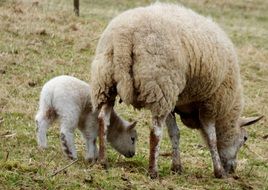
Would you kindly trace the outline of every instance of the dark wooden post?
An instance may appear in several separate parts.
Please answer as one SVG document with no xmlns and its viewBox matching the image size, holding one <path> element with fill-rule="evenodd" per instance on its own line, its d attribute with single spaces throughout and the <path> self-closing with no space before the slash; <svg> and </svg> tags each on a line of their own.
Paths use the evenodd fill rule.
<svg viewBox="0 0 268 190">
<path fill-rule="evenodd" d="M 79 17 L 79 0 L 74 0 L 74 11 L 77 17 L 78 15 Z"/>
</svg>

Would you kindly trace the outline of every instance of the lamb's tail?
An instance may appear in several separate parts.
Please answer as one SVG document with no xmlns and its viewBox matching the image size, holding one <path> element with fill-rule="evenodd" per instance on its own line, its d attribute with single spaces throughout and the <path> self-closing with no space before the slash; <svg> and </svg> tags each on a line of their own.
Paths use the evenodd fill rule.
<svg viewBox="0 0 268 190">
<path fill-rule="evenodd" d="M 52 106 L 52 104 L 51 99 L 52 101 L 51 94 L 53 93 L 48 93 L 44 87 L 41 92 L 39 104 L 39 109 L 35 117 L 36 127 L 36 134 L 38 146 L 41 148 L 46 148 L 47 146 L 47 140 L 46 133 L 47 135 L 47 130 L 50 125 L 55 119 L 57 114 L 56 113 L 56 112 Z"/>
<path fill-rule="evenodd" d="M 133 103 L 133 95 L 134 89 L 132 73 L 133 56 L 132 55 L 133 50 L 131 41 L 122 38 L 114 40 L 112 44 L 106 44 L 106 48 L 105 53 L 97 54 L 92 64 L 91 73 L 91 86 L 92 88 L 91 93 L 91 97 L 93 108 L 95 109 L 106 103 L 114 104 L 115 98 L 117 94 L 118 94 L 124 103 L 129 104 Z"/>
</svg>

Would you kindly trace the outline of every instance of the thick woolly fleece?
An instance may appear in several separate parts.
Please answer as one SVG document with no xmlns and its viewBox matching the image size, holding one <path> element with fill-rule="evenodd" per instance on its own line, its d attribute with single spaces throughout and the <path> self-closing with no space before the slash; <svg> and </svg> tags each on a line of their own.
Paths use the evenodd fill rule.
<svg viewBox="0 0 268 190">
<path fill-rule="evenodd" d="M 95 58 L 92 64 L 91 75 L 92 89 L 91 93 L 93 108 L 100 108 L 102 104 L 113 102 L 117 94 L 127 104 L 131 104 L 137 108 L 145 108 L 150 110 L 154 116 L 160 117 L 183 105 L 193 105 L 189 112 L 193 111 L 196 104 L 203 120 L 216 120 L 217 135 L 220 141 L 228 137 L 232 142 L 239 131 L 236 124 L 240 116 L 243 105 L 239 66 L 233 45 L 227 36 L 217 24 L 210 19 L 202 16 L 182 6 L 158 3 L 149 6 L 133 9 L 125 12 L 114 18 L 109 24 L 103 33 L 98 44 Z"/>
</svg>

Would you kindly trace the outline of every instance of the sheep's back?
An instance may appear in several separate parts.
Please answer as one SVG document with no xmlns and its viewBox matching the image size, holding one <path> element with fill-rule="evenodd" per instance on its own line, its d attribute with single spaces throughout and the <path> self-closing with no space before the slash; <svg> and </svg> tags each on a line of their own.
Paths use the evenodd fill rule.
<svg viewBox="0 0 268 190">
<path fill-rule="evenodd" d="M 123 13 L 112 20 L 104 32 L 98 46 L 96 55 L 102 54 L 108 49 L 118 49 L 122 51 L 127 51 L 131 48 L 131 68 L 130 74 L 133 80 L 134 96 L 132 104 L 136 107 L 146 107 L 157 112 L 164 112 L 173 108 L 176 103 L 182 104 L 193 101 L 201 101 L 214 93 L 225 80 L 228 73 L 236 73 L 239 75 L 239 67 L 237 63 L 235 51 L 232 44 L 224 32 L 214 22 L 209 19 L 199 15 L 188 9 L 178 6 L 158 3 L 151 6 L 130 10 Z M 121 86 L 116 91 L 124 91 L 129 86 Z M 118 93 L 123 100 L 126 95 Z M 117 75 L 116 70 L 114 70 L 114 75 Z M 114 57 L 110 64 L 113 64 Z M 234 72 L 229 71 L 234 69 Z"/>
</svg>

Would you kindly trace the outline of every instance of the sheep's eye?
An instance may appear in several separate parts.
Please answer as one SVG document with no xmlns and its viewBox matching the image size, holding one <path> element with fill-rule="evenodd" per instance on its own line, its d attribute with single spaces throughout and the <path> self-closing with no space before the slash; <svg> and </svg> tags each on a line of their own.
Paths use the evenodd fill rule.
<svg viewBox="0 0 268 190">
<path fill-rule="evenodd" d="M 134 144 L 135 140 L 135 139 L 136 138 L 132 137 L 131 136 L 132 144 Z"/>
<path fill-rule="evenodd" d="M 244 142 L 247 141 L 248 137 L 246 136 L 244 136 Z"/>
</svg>

